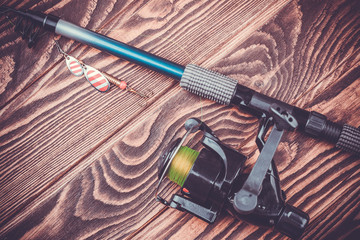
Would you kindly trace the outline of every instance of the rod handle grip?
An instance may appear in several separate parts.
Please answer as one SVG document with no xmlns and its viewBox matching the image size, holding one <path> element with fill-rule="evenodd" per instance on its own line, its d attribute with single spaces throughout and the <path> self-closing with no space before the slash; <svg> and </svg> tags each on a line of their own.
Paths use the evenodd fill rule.
<svg viewBox="0 0 360 240">
<path fill-rule="evenodd" d="M 336 144 L 336 147 L 346 151 L 360 156 L 360 129 L 346 124 L 345 123 L 342 129 L 338 140 Z"/>
<path fill-rule="evenodd" d="M 228 77 L 224 75 L 198 66 L 193 64 L 188 64 L 185 69 L 180 81 L 180 86 L 186 90 L 197 95 L 217 102 L 221 104 L 228 105 L 230 104 L 231 100 L 235 94 L 237 86 L 237 81 Z"/>
<path fill-rule="evenodd" d="M 348 152 L 352 153 L 356 155 L 360 155 L 360 129 L 346 124 L 342 125 L 328 120 L 327 121 L 326 116 L 312 110 L 309 115 L 305 128 L 305 132 L 309 134 L 309 135 L 313 137 L 318 138 L 334 143 L 336 147 Z"/>
</svg>

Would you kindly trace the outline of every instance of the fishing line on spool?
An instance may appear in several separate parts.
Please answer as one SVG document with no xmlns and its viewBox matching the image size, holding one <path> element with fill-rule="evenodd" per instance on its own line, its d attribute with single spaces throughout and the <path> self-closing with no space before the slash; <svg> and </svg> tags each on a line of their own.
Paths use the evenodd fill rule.
<svg viewBox="0 0 360 240">
<path fill-rule="evenodd" d="M 177 153 L 174 158 L 170 165 L 169 169 L 167 173 L 167 178 L 168 176 L 169 180 L 177 184 L 182 187 L 190 170 L 199 154 L 199 152 L 190 148 L 186 146 L 182 146 Z"/>
</svg>

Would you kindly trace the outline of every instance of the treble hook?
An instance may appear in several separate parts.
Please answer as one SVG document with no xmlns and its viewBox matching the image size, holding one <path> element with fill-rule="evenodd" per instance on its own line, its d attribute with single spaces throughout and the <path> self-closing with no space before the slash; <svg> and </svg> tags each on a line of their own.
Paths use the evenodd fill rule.
<svg viewBox="0 0 360 240">
<path fill-rule="evenodd" d="M 129 87 L 127 87 L 126 90 L 130 92 L 138 95 L 144 99 L 147 99 L 153 96 L 153 92 L 145 93 L 140 93 L 140 92 L 133 89 Z"/>
</svg>

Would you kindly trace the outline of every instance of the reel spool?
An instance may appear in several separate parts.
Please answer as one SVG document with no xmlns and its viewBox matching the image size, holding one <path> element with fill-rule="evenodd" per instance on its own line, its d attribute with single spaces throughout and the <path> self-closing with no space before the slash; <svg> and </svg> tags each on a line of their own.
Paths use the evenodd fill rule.
<svg viewBox="0 0 360 240">
<path fill-rule="evenodd" d="M 183 187 L 185 180 L 195 161 L 199 154 L 199 152 L 190 148 L 186 146 L 181 146 L 178 152 L 174 157 L 172 162 L 171 163 L 168 171 L 166 176 L 170 179 L 169 180 L 179 185 L 179 186 Z"/>
</svg>

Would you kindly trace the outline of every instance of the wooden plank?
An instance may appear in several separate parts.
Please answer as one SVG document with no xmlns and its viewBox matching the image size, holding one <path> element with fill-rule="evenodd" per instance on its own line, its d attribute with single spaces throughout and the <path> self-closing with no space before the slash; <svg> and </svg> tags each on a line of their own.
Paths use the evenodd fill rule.
<svg viewBox="0 0 360 240">
<path fill-rule="evenodd" d="M 332 231 L 332 236 L 334 236 L 334 238 L 341 239 L 356 239 L 357 236 L 359 236 L 359 226 L 360 226 L 359 222 L 360 216 L 359 212 L 359 208 L 357 207 L 358 208 L 353 211 L 351 211 L 352 213 L 350 217 L 344 221 L 342 219 L 341 224 L 341 225 Z"/>
<path fill-rule="evenodd" d="M 63 62 L 54 65 L 50 70 L 45 70 L 41 76 L 18 96 L 9 102 L 1 111 L 1 123 L 2 127 L 1 136 L 2 146 L 0 156 L 6 160 L 2 162 L 2 168 L 1 187 L 6 190 L 1 197 L 1 221 L 5 222 L 14 216 L 25 206 L 65 175 L 72 171 L 94 151 L 125 126 L 144 109 L 136 103 L 139 99 L 126 93 L 120 93 L 113 91 L 105 95 L 94 92 L 88 85 L 86 81 L 80 79 L 74 83 L 74 77 L 70 76 L 65 67 Z M 149 20 L 147 12 L 153 13 L 155 4 L 147 3 L 141 7 L 141 2 L 130 6 L 124 16 L 115 19 L 102 30 L 108 32 L 110 36 L 120 40 L 126 40 L 130 44 L 158 54 L 169 59 L 177 59 L 181 62 L 189 62 L 188 52 L 199 52 L 203 49 L 209 51 L 228 39 L 221 31 L 231 30 L 242 25 L 231 22 L 226 24 L 220 22 L 201 22 L 194 25 L 190 22 L 206 9 L 210 15 L 213 10 L 219 19 L 226 19 L 231 15 L 242 17 L 243 24 L 247 24 L 246 17 L 257 17 L 248 15 L 246 8 L 251 7 L 243 3 L 232 4 L 232 12 L 227 11 L 229 8 L 228 1 L 224 6 L 216 1 L 210 3 L 206 1 L 199 2 L 190 1 L 167 8 L 170 13 L 159 19 L 155 18 L 143 28 L 137 27 Z M 86 47 L 80 47 L 71 53 L 85 62 L 108 72 L 127 80 L 134 88 L 143 89 L 150 89 L 157 94 L 150 101 L 155 101 L 174 84 L 167 78 L 134 66 L 95 50 L 90 50 Z M 195 37 L 210 28 L 217 33 L 204 36 L 208 43 L 196 48 L 195 41 L 199 43 L 204 40 Z M 269 1 L 258 1 L 258 15 L 263 14 L 262 9 L 270 5 Z M 185 48 L 179 48 L 180 42 L 187 38 L 193 44 Z M 187 31 L 183 33 L 181 38 L 171 32 L 177 32 L 186 26 Z M 134 28 L 141 30 L 132 34 L 123 34 Z M 81 165 L 88 166 L 94 159 L 90 159 Z M 115 26 L 121 30 L 109 31 Z M 177 50 L 165 52 L 161 47 L 165 49 Z M 274 8 L 279 8 L 282 4 L 276 4 Z M 54 46 L 51 54 L 55 54 Z M 68 50 L 67 44 L 63 49 Z"/>
</svg>

